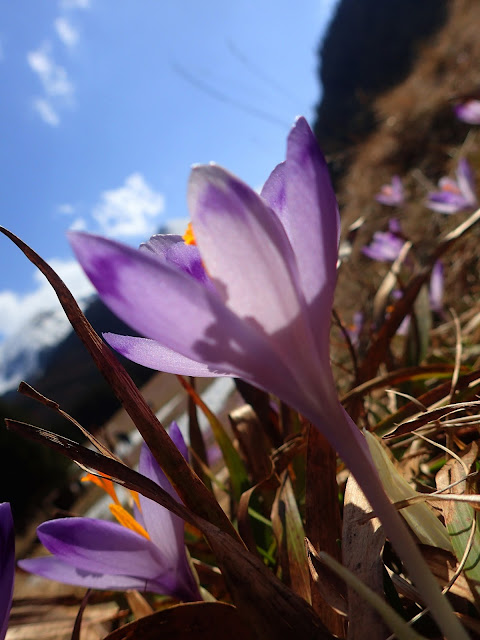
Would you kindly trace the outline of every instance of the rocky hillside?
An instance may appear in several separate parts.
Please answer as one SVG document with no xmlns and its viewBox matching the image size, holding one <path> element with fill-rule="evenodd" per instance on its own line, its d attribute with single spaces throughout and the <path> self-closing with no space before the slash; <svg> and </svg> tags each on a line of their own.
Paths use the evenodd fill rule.
<svg viewBox="0 0 480 640">
<path fill-rule="evenodd" d="M 341 0 L 319 51 L 319 77 L 323 90 L 322 99 L 318 107 L 315 131 L 325 151 L 330 156 L 332 169 L 337 176 L 350 161 L 350 153 L 376 126 L 375 102 L 378 96 L 397 85 L 407 77 L 426 43 L 446 21 L 448 16 L 448 4 L 447 0 L 371 0 Z"/>
<path fill-rule="evenodd" d="M 369 242 L 375 230 L 385 228 L 390 216 L 398 216 L 405 234 L 417 243 L 417 254 L 420 258 L 431 249 L 439 234 L 458 224 L 463 214 L 452 216 L 433 215 L 424 205 L 427 192 L 433 190 L 442 174 L 453 175 L 459 158 L 466 156 L 477 174 L 480 167 L 480 140 L 478 130 L 458 121 L 452 108 L 462 97 L 479 94 L 480 88 L 480 41 L 477 34 L 480 21 L 480 3 L 476 0 L 452 0 L 448 2 L 353 2 L 343 0 L 322 50 L 321 77 L 326 80 L 324 97 L 319 107 L 316 130 L 321 144 L 329 157 L 336 180 L 337 196 L 340 204 L 343 230 L 361 216 L 366 219 L 356 239 L 352 264 L 342 272 L 337 290 L 337 306 L 347 315 L 366 307 L 380 281 L 373 264 L 360 253 L 362 246 Z M 360 22 L 359 6 L 368 5 L 384 12 L 382 24 L 371 16 L 370 24 L 377 24 L 374 41 L 384 42 L 386 47 L 367 47 L 373 74 L 387 62 L 384 72 L 390 69 L 402 79 L 392 88 L 379 81 L 373 88 L 352 79 L 343 100 L 331 74 L 335 51 L 340 51 L 341 31 L 335 35 L 336 24 L 343 24 L 344 40 L 348 41 L 348 6 Z M 451 252 L 447 258 L 446 304 L 464 295 L 466 291 L 478 288 L 478 228 L 456 250 L 462 252 L 462 260 L 456 260 L 458 254 Z M 420 24 L 419 8 L 431 11 L 432 27 L 427 40 L 405 38 L 403 59 L 393 64 L 394 44 L 390 50 L 386 43 L 389 37 L 395 40 L 397 31 L 392 26 L 398 14 L 389 12 L 393 5 L 404 6 L 406 20 L 409 12 L 413 25 Z M 395 173 L 401 176 L 406 189 L 408 207 L 395 211 L 374 201 L 373 196 Z M 348 44 L 343 56 L 353 61 L 362 50 L 361 28 L 352 22 L 350 31 L 358 36 L 355 51 Z M 349 66 L 345 61 L 339 68 L 342 75 Z M 366 75 L 368 64 L 361 61 L 360 66 Z M 364 45 L 373 32 L 364 32 Z M 345 116 L 335 120 L 335 110 Z"/>
</svg>

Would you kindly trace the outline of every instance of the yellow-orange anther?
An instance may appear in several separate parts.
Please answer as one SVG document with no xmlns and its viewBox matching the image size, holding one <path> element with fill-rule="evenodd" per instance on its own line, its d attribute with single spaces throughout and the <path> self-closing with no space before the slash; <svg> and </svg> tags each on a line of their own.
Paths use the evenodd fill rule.
<svg viewBox="0 0 480 640">
<path fill-rule="evenodd" d="M 84 477 L 81 478 L 82 482 L 91 482 L 93 483 L 102 489 L 111 497 L 115 504 L 120 504 L 119 500 L 118 500 L 112 480 L 104 476 L 99 476 L 89 473 Z"/>
<path fill-rule="evenodd" d="M 186 245 L 196 245 L 196 241 L 191 221 L 189 222 L 185 233 L 183 236 Z"/>
<path fill-rule="evenodd" d="M 139 534 L 144 536 L 145 538 L 150 539 L 148 532 L 144 528 L 144 527 L 137 522 L 134 517 L 125 510 L 121 505 L 117 504 L 110 504 L 109 508 L 111 512 L 120 524 L 127 528 L 128 528 Z"/>
</svg>

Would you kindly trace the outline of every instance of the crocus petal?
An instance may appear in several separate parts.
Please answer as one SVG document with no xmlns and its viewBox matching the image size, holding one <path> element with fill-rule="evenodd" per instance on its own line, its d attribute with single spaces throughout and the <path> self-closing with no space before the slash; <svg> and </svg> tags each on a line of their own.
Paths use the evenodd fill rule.
<svg viewBox="0 0 480 640">
<path fill-rule="evenodd" d="M 299 298 L 295 259 L 287 237 L 277 216 L 251 188 L 218 165 L 197 166 L 192 172 L 189 183 L 188 201 L 192 217 L 192 223 L 206 268 L 226 305 L 242 318 L 258 327 L 270 337 L 290 324 L 301 313 L 303 300 Z"/>
<path fill-rule="evenodd" d="M 477 202 L 475 187 L 474 175 L 468 162 L 465 158 L 461 158 L 458 165 L 457 174 L 458 185 L 462 194 L 465 197 L 465 206 L 476 206 Z"/>
<path fill-rule="evenodd" d="M 173 442 L 184 458 L 184 459 L 188 460 L 188 448 L 181 431 L 176 421 L 172 421 L 170 425 L 168 433 Z"/>
<path fill-rule="evenodd" d="M 474 99 L 470 99 L 463 103 L 458 105 L 454 108 L 456 116 L 461 120 L 466 123 L 475 125 L 480 124 L 480 100 Z"/>
<path fill-rule="evenodd" d="M 445 192 L 435 192 L 429 194 L 428 199 L 426 204 L 429 209 L 445 214 L 453 214 L 461 211 L 464 207 L 464 200 L 461 195 Z"/>
<path fill-rule="evenodd" d="M 298 268 L 300 284 L 307 304 L 309 322 L 314 332 L 320 357 L 324 359 L 328 341 L 329 323 L 325 308 L 331 308 L 336 281 L 336 265 L 338 254 L 339 231 L 340 227 L 337 203 L 330 179 L 327 165 L 316 140 L 305 118 L 299 118 L 290 132 L 288 139 L 286 160 L 284 164 L 276 168 L 262 190 L 262 196 L 278 214 L 284 227 L 294 252 Z"/>
<path fill-rule="evenodd" d="M 145 527 L 153 543 L 160 547 L 170 562 L 174 563 L 180 549 L 184 549 L 184 524 L 182 520 L 157 503 L 141 495 L 139 496 Z M 139 472 L 155 482 L 177 500 L 178 496 L 146 445 L 143 445 L 141 451 L 139 465 Z"/>
<path fill-rule="evenodd" d="M 241 320 L 224 305 L 218 296 L 178 269 L 159 260 L 148 252 L 136 250 L 111 240 L 84 233 L 74 232 L 69 234 L 70 241 L 79 261 L 105 303 L 111 310 L 140 333 L 156 340 L 170 349 L 196 362 L 204 362 L 211 370 L 229 371 L 263 388 L 273 385 L 283 390 L 291 386 L 286 379 L 286 368 L 259 331 Z"/>
<path fill-rule="evenodd" d="M 126 575 L 118 575 L 98 573 L 79 569 L 53 556 L 38 558 L 21 560 L 17 563 L 23 570 L 62 583 L 88 588 L 121 591 L 135 589 L 141 591 L 151 591 L 163 594 L 171 591 L 159 582 Z M 131 570 L 135 570 L 132 564 Z"/>
<path fill-rule="evenodd" d="M 443 310 L 444 277 L 443 276 L 443 266 L 442 262 L 438 260 L 433 267 L 431 275 L 429 292 L 430 304 L 432 310 L 440 314 Z"/>
<path fill-rule="evenodd" d="M 261 191 L 261 196 L 279 217 L 282 222 L 288 218 L 286 184 L 286 177 L 287 175 L 286 162 L 282 162 L 273 170 L 265 183 Z"/>
<path fill-rule="evenodd" d="M 390 184 L 383 185 L 380 192 L 375 196 L 375 200 L 387 206 L 399 206 L 403 204 L 405 199 L 405 196 L 402 182 L 399 176 L 394 175 Z"/>
<path fill-rule="evenodd" d="M 441 191 L 429 193 L 426 205 L 431 209 L 438 212 L 446 214 L 451 214 L 477 206 L 477 200 L 473 174 L 467 160 L 463 157 L 459 162 L 456 174 L 457 176 L 457 182 L 448 177 L 442 177 L 439 181 L 439 186 Z"/>
<path fill-rule="evenodd" d="M 362 249 L 362 253 L 373 260 L 380 261 L 394 261 L 399 255 L 404 243 L 403 239 L 400 238 L 390 232 L 375 232 L 371 244 Z"/>
<path fill-rule="evenodd" d="M 226 305 L 256 329 L 261 331 L 289 368 L 293 354 L 303 363 L 302 370 L 298 372 L 297 382 L 303 385 L 316 376 L 321 365 L 318 358 L 311 358 L 315 347 L 313 332 L 307 321 L 305 302 L 299 285 L 295 259 L 291 246 L 279 219 L 259 195 L 244 183 L 220 167 L 213 165 L 195 167 L 191 174 L 188 200 L 197 242 L 207 270 Z M 323 313 L 322 326 L 330 324 L 330 317 Z"/>
<path fill-rule="evenodd" d="M 200 599 L 198 587 L 194 579 L 187 558 L 184 539 L 184 522 L 179 518 L 157 503 L 139 494 L 143 519 L 150 538 L 161 550 L 164 557 L 171 568 L 177 584 L 176 591 L 181 594 L 184 599 L 191 600 Z M 177 500 L 179 500 L 178 496 L 169 481 L 146 445 L 142 445 L 139 464 L 139 472 L 155 482 Z M 170 428 L 170 435 L 184 457 L 187 453 L 187 448 L 177 424 L 173 423 Z"/>
<path fill-rule="evenodd" d="M 200 377 L 233 376 L 235 372 L 229 371 L 212 370 L 211 366 L 203 362 L 197 362 L 170 349 L 152 339 L 126 336 L 106 332 L 103 336 L 107 343 L 119 353 L 130 360 L 154 370 L 183 375 Z"/>
<path fill-rule="evenodd" d="M 0 506 L 0 640 L 4 638 L 7 630 L 11 605 L 12 601 L 15 567 L 15 544 L 13 520 L 10 505 L 9 503 L 1 503 Z"/>
<path fill-rule="evenodd" d="M 154 581 L 159 575 L 168 573 L 171 568 L 155 544 L 143 536 L 115 523 L 89 518 L 66 518 L 46 522 L 38 527 L 37 534 L 43 545 L 60 560 L 78 569 L 91 573 L 129 576 L 133 574 L 138 578 Z"/>
<path fill-rule="evenodd" d="M 187 245 L 181 236 L 175 235 L 162 235 L 158 234 L 151 237 L 149 241 L 140 245 L 140 250 L 150 252 L 162 261 L 168 263 L 182 271 L 213 290 L 215 289 L 207 275 L 197 246 L 193 245 Z"/>
</svg>

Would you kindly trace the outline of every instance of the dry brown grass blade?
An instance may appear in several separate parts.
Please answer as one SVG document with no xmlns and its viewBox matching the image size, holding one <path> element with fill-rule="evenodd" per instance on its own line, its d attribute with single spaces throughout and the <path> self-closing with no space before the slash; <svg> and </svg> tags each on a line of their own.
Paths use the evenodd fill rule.
<svg viewBox="0 0 480 640">
<path fill-rule="evenodd" d="M 455 368 L 454 372 L 452 376 L 450 396 L 450 402 L 452 403 L 454 399 L 460 371 L 462 356 L 462 339 L 460 322 L 458 317 L 454 310 L 452 310 L 453 317 L 454 323 L 456 340 L 455 355 Z"/>
<path fill-rule="evenodd" d="M 81 628 L 83 616 L 85 610 L 89 601 L 91 593 L 91 589 L 87 589 L 85 594 L 80 605 L 77 616 L 76 615 L 74 626 L 72 631 L 71 640 L 80 640 L 81 636 Z"/>
<path fill-rule="evenodd" d="M 305 512 L 305 533 L 311 544 L 317 551 L 324 551 L 341 562 L 340 540 L 342 528 L 338 495 L 338 487 L 336 479 L 336 472 L 337 460 L 336 453 L 321 433 L 314 427 L 310 425 L 308 433 Z M 345 631 L 345 621 L 325 600 L 322 594 L 318 589 L 318 582 L 311 577 L 312 606 L 330 631 L 340 637 L 344 637 Z"/>
<path fill-rule="evenodd" d="M 40 393 L 30 385 L 22 380 L 18 388 L 18 392 L 50 408 L 75 425 L 81 432 L 99 452 L 107 457 L 114 459 L 121 463 L 121 459 L 116 456 L 101 442 L 71 416 L 61 409 L 58 403 L 48 398 Z"/>
<path fill-rule="evenodd" d="M 385 439 L 389 439 L 406 435 L 424 426 L 437 421 L 444 416 L 448 416 L 461 411 L 475 407 L 480 405 L 480 401 L 474 401 L 470 402 L 450 404 L 439 408 L 427 411 L 415 419 L 405 422 L 400 425 L 392 432 L 385 436 Z"/>
<path fill-rule="evenodd" d="M 344 566 L 382 598 L 384 598 L 382 552 L 385 541 L 385 535 L 378 519 L 374 518 L 365 521 L 365 515 L 371 512 L 371 507 L 354 478 L 350 476 L 346 486 L 344 503 L 342 549 Z M 379 615 L 353 588 L 348 588 L 348 617 L 349 621 L 348 634 L 348 640 L 363 640 L 366 629 L 370 640 L 384 640 L 388 634 L 388 629 Z"/>
<path fill-rule="evenodd" d="M 188 508 L 174 499 L 156 483 L 130 468 L 122 463 L 91 450 L 69 439 L 40 428 L 14 420 L 6 419 L 5 422 L 8 429 L 19 434 L 33 441 L 38 442 L 66 456 L 84 468 L 91 468 L 110 478 L 115 482 L 129 489 L 136 491 L 160 504 L 187 522 L 196 526 L 198 519 Z"/>
<path fill-rule="evenodd" d="M 216 500 L 187 463 L 147 404 L 124 368 L 94 330 L 86 318 L 69 290 L 53 269 L 27 245 L 7 229 L 0 227 L 0 232 L 7 236 L 43 274 L 52 286 L 73 328 L 89 352 L 97 367 L 107 381 L 146 442 L 155 458 L 173 484 L 183 501 L 194 512 L 215 524 L 229 533 L 234 538 L 239 539 L 236 531 Z"/>
<path fill-rule="evenodd" d="M 342 405 L 357 397 L 361 397 L 375 390 L 382 388 L 399 384 L 408 381 L 426 379 L 438 376 L 443 376 L 454 373 L 454 366 L 449 364 L 432 364 L 398 369 L 383 375 L 378 376 L 352 389 L 341 398 Z M 463 371 L 468 372 L 466 366 Z"/>
<path fill-rule="evenodd" d="M 418 402 L 427 407 L 449 397 L 451 387 L 451 380 L 437 386 L 418 397 L 415 402 L 410 402 L 393 414 L 378 423 L 375 427 L 375 432 L 381 436 L 389 432 L 397 425 L 418 412 Z M 470 373 L 460 376 L 456 386 L 457 398 L 458 401 L 466 401 L 470 398 L 478 395 L 478 387 L 480 386 L 477 381 L 480 379 L 480 370 L 478 369 Z"/>
</svg>

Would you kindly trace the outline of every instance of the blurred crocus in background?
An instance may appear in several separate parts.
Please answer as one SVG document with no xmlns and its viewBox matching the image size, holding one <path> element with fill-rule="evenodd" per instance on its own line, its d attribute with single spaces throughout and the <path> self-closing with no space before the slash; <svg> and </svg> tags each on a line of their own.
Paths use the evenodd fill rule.
<svg viewBox="0 0 480 640">
<path fill-rule="evenodd" d="M 10 612 L 12 602 L 15 570 L 15 540 L 13 519 L 9 503 L 1 503 L 0 506 L 0 640 L 3 640 L 7 631 Z"/>
<path fill-rule="evenodd" d="M 169 595 L 185 601 L 202 600 L 187 557 L 184 540 L 184 522 L 163 507 L 141 495 L 137 497 L 139 504 L 134 506 L 134 518 L 117 501 L 113 485 L 109 479 L 99 478 L 98 484 L 104 487 L 116 502 L 111 507 L 112 512 L 121 524 L 85 517 L 64 518 L 46 522 L 38 527 L 37 536 L 52 556 L 21 560 L 18 566 L 27 571 L 63 583 L 97 589 L 149 591 L 164 595 Z M 143 444 L 140 457 L 139 472 L 155 482 L 178 500 L 177 495 L 147 447 Z M 174 423 L 170 429 L 170 435 L 185 458 L 187 450 L 179 429 Z"/>
<path fill-rule="evenodd" d="M 456 116 L 462 121 L 468 124 L 476 125 L 480 124 L 480 100 L 472 98 L 455 106 L 454 109 Z"/>
<path fill-rule="evenodd" d="M 389 206 L 400 206 L 404 204 L 405 200 L 405 193 L 401 179 L 398 175 L 394 175 L 390 183 L 386 184 L 381 187 L 380 192 L 375 195 L 375 200 L 380 203 Z"/>
<path fill-rule="evenodd" d="M 443 313 L 444 278 L 444 270 L 442 262 L 438 260 L 433 267 L 430 280 L 429 296 L 430 304 L 430 308 L 434 311 L 439 314 Z"/>
<path fill-rule="evenodd" d="M 306 120 L 300 117 L 288 137 L 286 161 L 275 168 L 259 195 L 244 183 L 217 165 L 198 166 L 193 169 L 189 184 L 188 197 L 192 226 L 205 274 L 198 271 L 198 259 L 188 268 L 180 256 L 178 265 L 167 254 L 172 241 L 153 238 L 148 251 L 135 250 L 111 240 L 84 233 L 71 233 L 70 240 L 78 259 L 107 307 L 147 338 L 107 335 L 108 342 L 126 357 L 152 368 L 175 373 L 203 376 L 229 375 L 239 377 L 281 398 L 323 432 L 351 470 L 446 635 L 465 637 L 400 517 L 384 493 L 364 436 L 339 404 L 329 358 L 330 319 L 336 280 L 339 231 L 338 209 L 325 162 Z"/>
<path fill-rule="evenodd" d="M 441 178 L 438 184 L 440 191 L 430 192 L 427 197 L 426 206 L 435 211 L 446 214 L 453 214 L 461 211 L 475 208 L 478 204 L 475 188 L 475 183 L 473 173 L 467 160 L 463 158 L 459 161 L 456 173 L 456 181 L 446 176 Z"/>
<path fill-rule="evenodd" d="M 388 224 L 388 231 L 383 232 L 379 231 L 374 233 L 373 238 L 370 244 L 362 249 L 363 254 L 372 259 L 378 261 L 393 262 L 399 255 L 405 241 L 402 236 L 399 220 L 391 218 Z"/>
<path fill-rule="evenodd" d="M 371 243 L 362 249 L 363 254 L 372 259 L 379 262 L 394 262 L 398 257 L 405 241 L 402 233 L 400 224 L 397 219 L 393 218 L 389 220 L 389 230 L 385 232 L 375 232 Z M 443 312 L 443 301 L 444 285 L 443 266 L 441 261 L 437 261 L 433 267 L 430 280 L 429 291 L 430 308 L 434 311 L 439 314 Z M 406 315 L 396 334 L 402 335 L 406 335 L 408 332 L 410 317 Z M 403 292 L 395 288 L 392 292 L 393 298 L 397 300 L 402 297 Z"/>
</svg>

